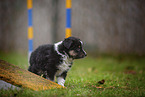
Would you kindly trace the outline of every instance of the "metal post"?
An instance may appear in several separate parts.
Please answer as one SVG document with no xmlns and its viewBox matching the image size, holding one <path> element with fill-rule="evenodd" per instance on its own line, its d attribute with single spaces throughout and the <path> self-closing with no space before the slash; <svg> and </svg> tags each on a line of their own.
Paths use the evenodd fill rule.
<svg viewBox="0 0 145 97">
<path fill-rule="evenodd" d="M 71 0 L 66 0 L 66 28 L 65 37 L 67 38 L 71 36 Z"/>
</svg>

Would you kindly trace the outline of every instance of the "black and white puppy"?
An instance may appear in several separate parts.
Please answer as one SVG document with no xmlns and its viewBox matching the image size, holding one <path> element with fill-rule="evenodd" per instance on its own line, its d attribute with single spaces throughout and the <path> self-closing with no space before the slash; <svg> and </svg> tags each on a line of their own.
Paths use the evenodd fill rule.
<svg viewBox="0 0 145 97">
<path fill-rule="evenodd" d="M 41 76 L 52 81 L 55 81 L 55 76 L 57 77 L 57 81 L 60 85 L 64 86 L 65 80 L 65 79 L 67 75 L 68 69 L 69 71 L 72 66 L 73 62 L 74 59 L 78 59 L 83 58 L 87 55 L 85 51 L 84 51 L 82 46 L 83 44 L 83 42 L 79 39 L 74 37 L 71 37 L 64 39 L 64 41 L 61 41 L 52 45 L 44 45 L 40 46 L 33 52 L 32 53 L 30 57 L 29 63 L 30 63 L 29 69 L 28 69 L 29 71 Z"/>
</svg>

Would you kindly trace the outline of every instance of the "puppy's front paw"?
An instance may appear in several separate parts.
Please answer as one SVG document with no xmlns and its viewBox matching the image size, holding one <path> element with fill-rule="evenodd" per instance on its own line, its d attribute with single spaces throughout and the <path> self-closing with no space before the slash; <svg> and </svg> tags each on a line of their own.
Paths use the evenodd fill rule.
<svg viewBox="0 0 145 97">
<path fill-rule="evenodd" d="M 59 77 L 57 79 L 58 84 L 64 87 L 65 80 L 63 79 L 65 78 Z"/>
</svg>

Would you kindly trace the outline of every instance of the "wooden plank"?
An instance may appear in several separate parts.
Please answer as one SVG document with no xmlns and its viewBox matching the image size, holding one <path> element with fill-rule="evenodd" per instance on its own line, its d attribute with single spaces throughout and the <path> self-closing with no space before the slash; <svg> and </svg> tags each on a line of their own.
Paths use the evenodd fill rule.
<svg viewBox="0 0 145 97">
<path fill-rule="evenodd" d="M 0 60 L 0 80 L 3 80 L 14 85 L 20 86 L 25 88 L 29 88 L 33 90 L 39 91 L 40 90 L 45 90 L 59 88 L 63 88 L 62 86 L 58 84 L 46 79 L 39 76 L 26 70 L 20 68 L 14 65 L 2 60 Z"/>
</svg>

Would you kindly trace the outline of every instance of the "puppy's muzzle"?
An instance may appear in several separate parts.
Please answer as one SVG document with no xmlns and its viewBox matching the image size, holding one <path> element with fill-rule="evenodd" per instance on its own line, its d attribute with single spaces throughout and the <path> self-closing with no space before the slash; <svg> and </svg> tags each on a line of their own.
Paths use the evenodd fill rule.
<svg viewBox="0 0 145 97">
<path fill-rule="evenodd" d="M 87 54 L 83 49 L 79 54 L 79 58 L 83 58 L 87 56 Z"/>
<path fill-rule="evenodd" d="M 87 53 L 83 50 L 82 54 L 81 55 L 82 59 L 83 58 L 87 56 Z"/>
</svg>

